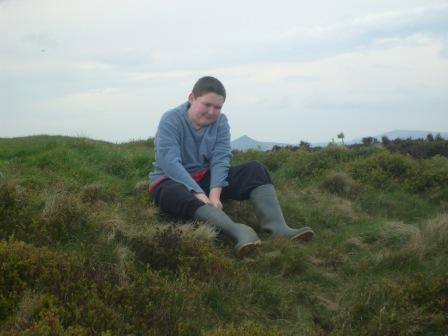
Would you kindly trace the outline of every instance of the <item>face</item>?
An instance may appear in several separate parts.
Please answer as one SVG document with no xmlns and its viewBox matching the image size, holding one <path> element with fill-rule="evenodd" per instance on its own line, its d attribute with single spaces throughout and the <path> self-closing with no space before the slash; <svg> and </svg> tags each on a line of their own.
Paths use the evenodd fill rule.
<svg viewBox="0 0 448 336">
<path fill-rule="evenodd" d="M 213 93 L 208 93 L 199 97 L 195 97 L 191 92 L 188 98 L 190 105 L 188 112 L 188 118 L 192 121 L 193 125 L 196 129 L 199 129 L 206 126 L 211 124 L 217 120 L 220 114 L 221 109 L 225 101 L 224 97 L 220 95 Z"/>
</svg>

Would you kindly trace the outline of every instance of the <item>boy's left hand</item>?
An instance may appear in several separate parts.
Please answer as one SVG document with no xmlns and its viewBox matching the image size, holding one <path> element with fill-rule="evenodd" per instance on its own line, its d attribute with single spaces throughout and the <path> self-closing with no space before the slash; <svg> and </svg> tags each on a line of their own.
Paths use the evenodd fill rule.
<svg viewBox="0 0 448 336">
<path fill-rule="evenodd" d="M 210 191 L 209 196 L 210 204 L 215 207 L 221 209 L 223 209 L 223 206 L 220 200 L 220 197 L 222 189 L 223 188 L 216 188 L 212 188 Z"/>
<path fill-rule="evenodd" d="M 222 210 L 223 208 L 223 206 L 220 200 L 219 199 L 217 200 L 213 200 L 212 198 L 208 198 L 210 199 L 210 204 L 213 206 Z"/>
</svg>

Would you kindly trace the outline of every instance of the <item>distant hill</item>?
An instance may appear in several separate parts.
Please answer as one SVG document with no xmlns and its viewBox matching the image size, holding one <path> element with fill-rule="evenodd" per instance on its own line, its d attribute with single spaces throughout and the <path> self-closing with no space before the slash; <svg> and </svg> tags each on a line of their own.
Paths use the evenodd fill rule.
<svg viewBox="0 0 448 336">
<path fill-rule="evenodd" d="M 232 150 L 244 150 L 253 149 L 260 150 L 264 151 L 272 149 L 272 147 L 276 145 L 281 146 L 286 146 L 291 144 L 282 143 L 270 142 L 264 142 L 258 141 L 249 137 L 245 135 L 242 136 L 236 139 L 231 142 L 231 146 Z"/>
<path fill-rule="evenodd" d="M 245 150 L 252 149 L 265 151 L 267 150 L 271 150 L 273 146 L 290 146 L 298 144 L 293 144 L 273 142 L 266 142 L 258 141 L 246 135 L 244 135 L 236 139 L 231 142 L 231 146 L 232 150 Z M 439 133 L 443 138 L 448 139 L 448 132 L 420 131 L 422 130 L 393 130 L 379 135 L 371 136 L 381 141 L 382 137 L 385 136 L 392 140 L 399 138 L 403 139 L 407 139 L 409 138 L 413 139 L 426 138 L 427 134 L 431 134 L 435 137 Z M 309 143 L 313 147 L 325 147 L 330 141 L 326 142 L 316 143 Z M 357 138 L 344 142 L 347 144 L 354 144 L 362 142 L 362 138 Z"/>
</svg>

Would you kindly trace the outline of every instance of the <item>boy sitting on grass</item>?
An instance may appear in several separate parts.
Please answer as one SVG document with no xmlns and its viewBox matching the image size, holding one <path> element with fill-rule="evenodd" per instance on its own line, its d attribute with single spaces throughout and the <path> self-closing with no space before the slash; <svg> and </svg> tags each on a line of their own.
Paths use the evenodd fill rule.
<svg viewBox="0 0 448 336">
<path fill-rule="evenodd" d="M 199 78 L 188 97 L 188 101 L 166 112 L 161 118 L 155 139 L 156 158 L 154 164 L 154 170 L 150 175 L 149 191 L 157 206 L 163 211 L 179 219 L 188 220 L 201 219 L 236 241 L 235 252 L 238 257 L 242 257 L 261 245 L 260 239 L 255 231 L 247 225 L 233 222 L 223 210 L 222 200 L 228 199 L 241 201 L 250 199 L 254 206 L 262 229 L 276 236 L 285 236 L 298 241 L 311 239 L 314 233 L 309 227 L 291 228 L 286 224 L 268 171 L 261 163 L 254 161 L 234 166 L 230 165 L 231 154 L 230 137 L 230 128 L 226 117 L 221 111 L 226 98 L 226 92 L 222 83 L 216 78 L 208 76 Z"/>
</svg>

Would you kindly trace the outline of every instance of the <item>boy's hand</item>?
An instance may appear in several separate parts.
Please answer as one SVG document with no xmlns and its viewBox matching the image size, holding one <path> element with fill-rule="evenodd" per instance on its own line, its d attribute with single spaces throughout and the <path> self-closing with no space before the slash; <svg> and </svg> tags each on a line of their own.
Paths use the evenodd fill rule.
<svg viewBox="0 0 448 336">
<path fill-rule="evenodd" d="M 221 194 L 222 188 L 218 187 L 211 189 L 209 195 L 210 204 L 217 208 L 222 209 L 223 209 L 223 206 L 220 200 L 220 196 Z"/>
<path fill-rule="evenodd" d="M 211 204 L 210 199 L 207 197 L 205 193 L 194 193 L 195 197 L 199 200 L 206 204 Z"/>
<path fill-rule="evenodd" d="M 223 206 L 220 200 L 218 199 L 219 200 L 214 200 L 210 199 L 210 204 L 213 206 L 222 210 L 223 208 Z"/>
</svg>

